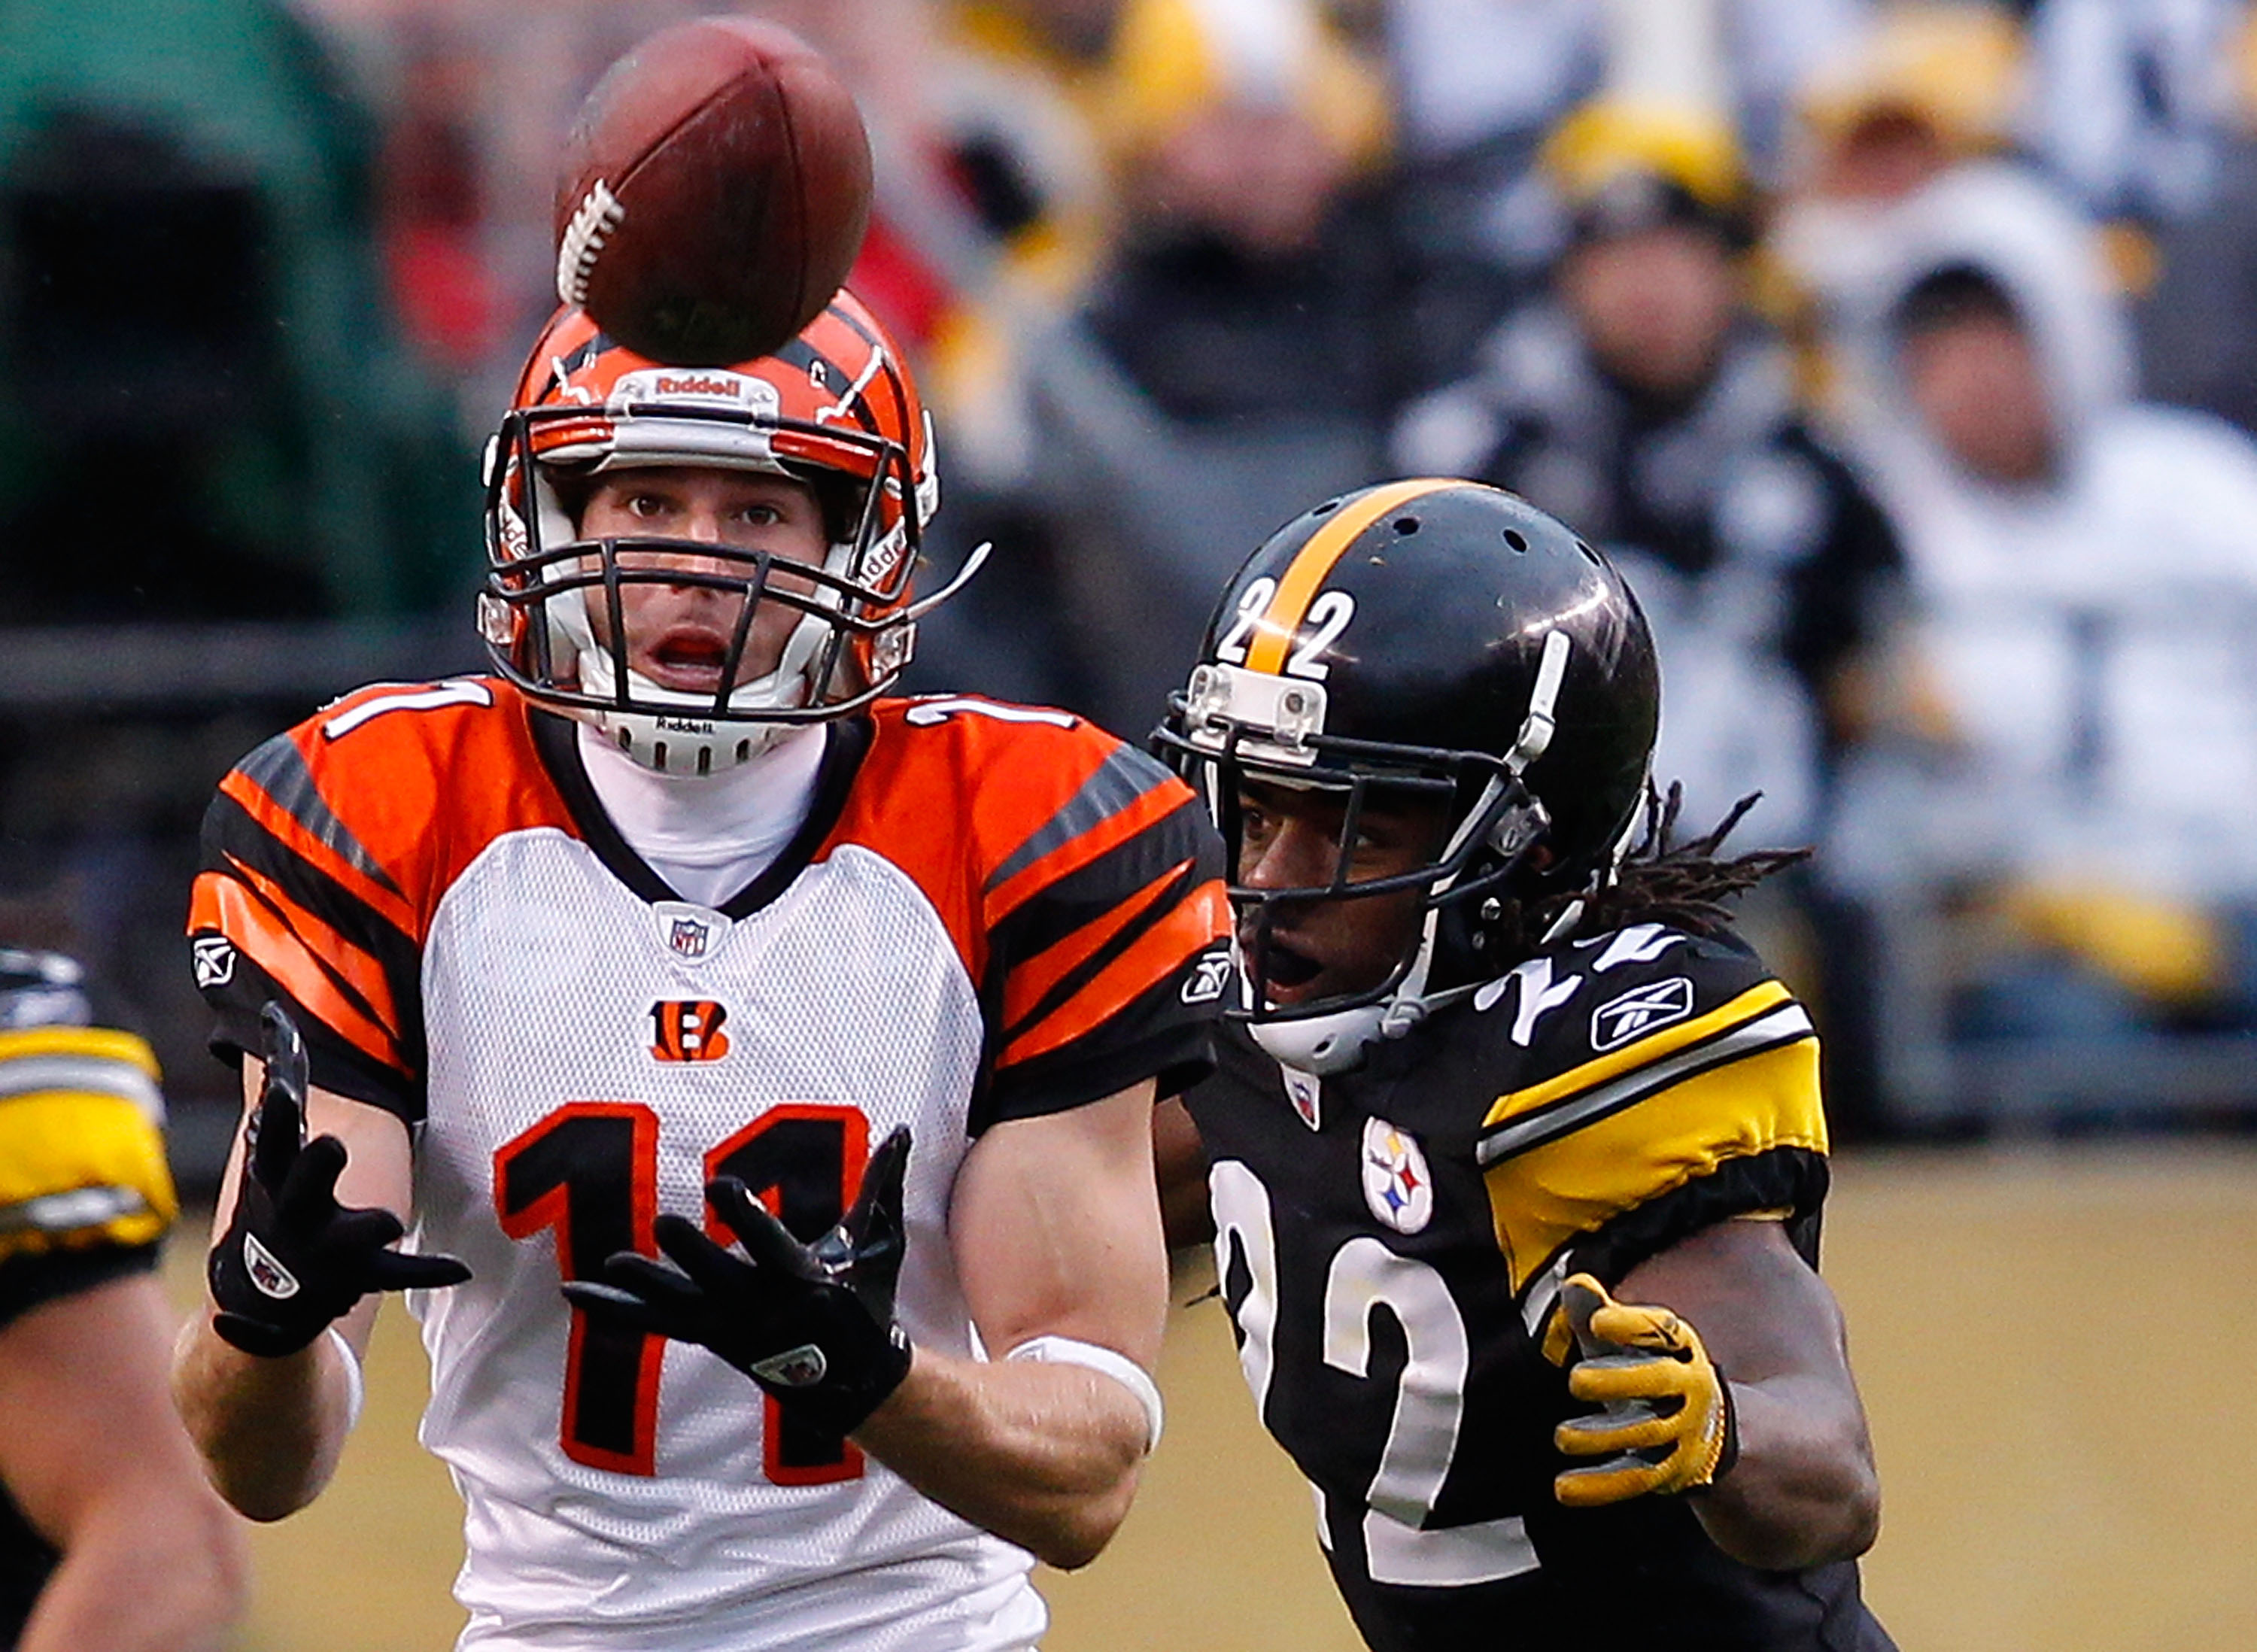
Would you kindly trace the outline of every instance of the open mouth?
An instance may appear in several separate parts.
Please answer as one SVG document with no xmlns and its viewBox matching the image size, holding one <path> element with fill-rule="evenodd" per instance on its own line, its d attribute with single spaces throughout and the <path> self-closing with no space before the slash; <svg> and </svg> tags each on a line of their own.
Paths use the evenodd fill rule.
<svg viewBox="0 0 2257 1652">
<path fill-rule="evenodd" d="M 642 673 L 662 688 L 682 692 L 714 693 L 721 687 L 728 660 L 728 639 L 718 633 L 699 629 L 678 628 L 665 632 L 646 653 L 641 667 Z"/>
<path fill-rule="evenodd" d="M 1256 977 L 1273 1002 L 1291 1003 L 1307 996 L 1306 990 L 1324 973 L 1325 966 L 1320 961 L 1272 937 L 1264 942 L 1252 937 L 1242 937 L 1242 948 L 1256 964 Z"/>
</svg>

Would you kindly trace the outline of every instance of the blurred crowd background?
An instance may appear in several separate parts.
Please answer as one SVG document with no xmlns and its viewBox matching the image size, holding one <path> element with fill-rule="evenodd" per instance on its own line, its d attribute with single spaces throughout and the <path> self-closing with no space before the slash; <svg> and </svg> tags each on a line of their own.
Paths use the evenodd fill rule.
<svg viewBox="0 0 2257 1652">
<path fill-rule="evenodd" d="M 735 7 L 657 0 L 0 0 L 0 931 L 77 952 L 167 1060 L 183 1175 L 209 1175 L 233 1116 L 177 935 L 201 810 L 218 774 L 264 736 L 355 682 L 478 668 L 469 600 L 480 573 L 477 455 L 552 295 L 553 161 L 582 94 L 637 39 L 690 12 L 740 10 L 780 19 L 824 48 L 859 91 L 878 162 L 877 216 L 853 284 L 907 341 L 941 424 L 940 562 L 988 538 L 999 553 L 966 597 L 927 624 L 914 681 L 1073 707 L 1134 738 L 1157 721 L 1227 573 L 1277 524 L 1324 495 L 1390 474 L 1461 473 L 1506 484 L 1574 522 L 1626 567 L 1659 632 L 1666 685 L 1659 776 L 1682 780 L 1695 830 L 1762 790 L 1737 841 L 1816 849 L 1747 923 L 1822 1020 L 1836 1126 L 1845 1138 L 2250 1128 L 2257 1119 L 2257 8 L 2239 0 L 1885 4 L 1877 0 L 785 0 Z"/>
</svg>

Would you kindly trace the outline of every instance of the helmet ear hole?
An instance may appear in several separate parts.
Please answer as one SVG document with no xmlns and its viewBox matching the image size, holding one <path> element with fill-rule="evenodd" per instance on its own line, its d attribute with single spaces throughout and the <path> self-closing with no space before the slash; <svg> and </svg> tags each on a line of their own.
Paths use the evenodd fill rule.
<svg viewBox="0 0 2257 1652">
<path fill-rule="evenodd" d="M 1433 964 L 1430 967 L 1427 985 L 1433 988 L 1447 988 L 1470 978 L 1470 971 L 1477 966 L 1489 944 L 1475 915 L 1476 902 L 1460 900 L 1446 902 L 1435 914 Z"/>
<path fill-rule="evenodd" d="M 810 481 L 822 515 L 827 543 L 839 545 L 855 537 L 860 527 L 862 512 L 860 497 L 862 491 L 846 478 L 835 473 L 817 476 Z"/>
<path fill-rule="evenodd" d="M 598 484 L 597 477 L 591 470 L 552 466 L 545 469 L 542 474 L 550 499 L 570 525 L 577 539 L 589 503 Z"/>
</svg>

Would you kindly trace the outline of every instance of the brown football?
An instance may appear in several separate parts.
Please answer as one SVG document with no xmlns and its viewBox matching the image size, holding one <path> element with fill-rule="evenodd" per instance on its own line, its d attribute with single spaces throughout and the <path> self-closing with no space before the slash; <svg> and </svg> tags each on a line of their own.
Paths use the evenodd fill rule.
<svg viewBox="0 0 2257 1652">
<path fill-rule="evenodd" d="M 559 298 L 585 309 L 610 335 L 636 352 L 670 364 L 721 366 L 774 352 L 819 314 L 845 279 L 860 247 L 870 208 L 872 174 L 868 142 L 853 96 L 814 49 L 782 27 L 741 18 L 703 18 L 667 28 L 643 41 L 606 72 L 584 101 L 562 156 L 555 215 Z"/>
</svg>

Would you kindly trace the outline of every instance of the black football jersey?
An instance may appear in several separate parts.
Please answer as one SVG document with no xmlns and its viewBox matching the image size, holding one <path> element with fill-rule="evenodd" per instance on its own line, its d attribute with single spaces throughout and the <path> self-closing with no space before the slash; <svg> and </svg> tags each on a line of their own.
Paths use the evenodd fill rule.
<svg viewBox="0 0 2257 1652">
<path fill-rule="evenodd" d="M 1681 1500 L 1649 1497 L 1588 1512 L 1562 1509 L 1553 1496 L 1555 1424 L 1583 1409 L 1541 1347 L 1562 1279 L 1581 1270 L 1612 1285 L 1639 1262 L 1704 1226 L 1738 1216 L 1777 1216 L 1814 1265 L 1827 1173 L 1815 1041 L 1807 1013 L 1744 946 L 1649 924 L 1554 945 L 1399 1040 L 1379 1042 L 1358 1071 L 1321 1079 L 1280 1067 L 1237 1028 L 1225 1039 L 1220 1070 L 1185 1098 L 1206 1147 L 1222 1292 L 1262 1419 L 1312 1485 L 1327 1557 L 1363 1636 L 1379 1652 L 1567 1643 L 1587 1648 L 1880 1652 L 1891 1643 L 1861 1602 L 1853 1563 L 1794 1573 L 1761 1573 L 1723 1555 Z"/>
</svg>

